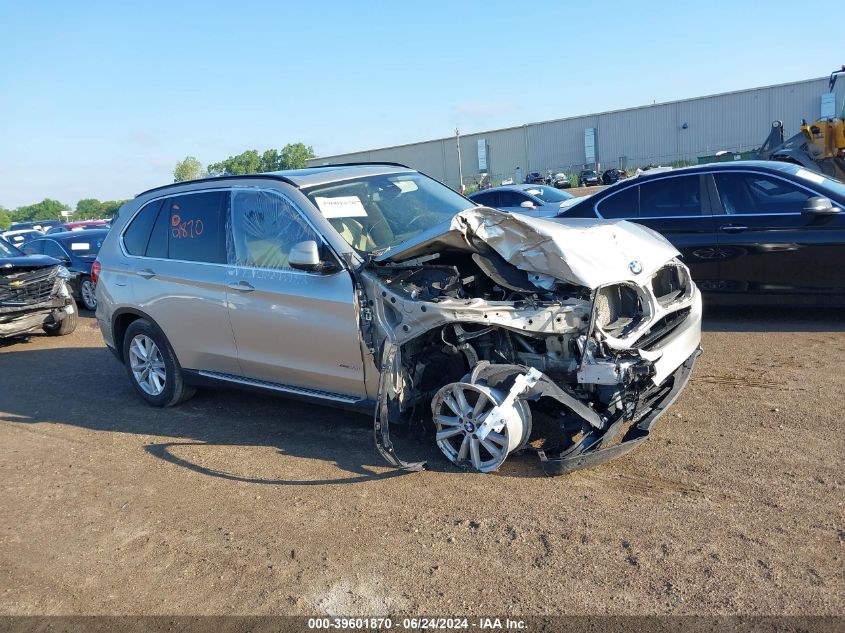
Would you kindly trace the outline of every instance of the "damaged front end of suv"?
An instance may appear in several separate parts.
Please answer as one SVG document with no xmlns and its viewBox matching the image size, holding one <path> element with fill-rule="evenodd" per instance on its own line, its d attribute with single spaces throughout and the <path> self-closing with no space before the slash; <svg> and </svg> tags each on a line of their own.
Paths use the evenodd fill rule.
<svg viewBox="0 0 845 633">
<path fill-rule="evenodd" d="M 430 407 L 438 447 L 452 463 L 486 473 L 498 469 L 510 454 L 524 450 L 535 450 L 547 475 L 560 474 L 601 463 L 624 454 L 644 441 L 655 423 L 687 383 L 700 350 L 701 297 L 677 251 L 665 239 L 647 228 L 626 222 L 540 220 L 480 207 L 455 214 L 448 229 L 429 230 L 381 254 L 373 254 L 356 272 L 362 338 L 380 374 L 374 428 L 379 451 L 394 466 L 418 470 L 423 464 L 405 462 L 397 455 L 389 434 L 391 423 L 408 423 Z"/>
</svg>

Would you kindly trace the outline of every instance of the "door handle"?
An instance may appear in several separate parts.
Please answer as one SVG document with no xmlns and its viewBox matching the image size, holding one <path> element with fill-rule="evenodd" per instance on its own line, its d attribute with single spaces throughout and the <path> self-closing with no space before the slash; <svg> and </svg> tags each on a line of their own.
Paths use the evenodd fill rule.
<svg viewBox="0 0 845 633">
<path fill-rule="evenodd" d="M 152 269 L 148 268 L 137 271 L 137 275 L 145 279 L 149 279 L 155 276 L 156 274 Z"/>
<path fill-rule="evenodd" d="M 748 230 L 748 226 L 741 225 L 727 224 L 729 225 L 724 225 L 720 227 L 720 231 L 727 233 L 740 233 Z"/>
<path fill-rule="evenodd" d="M 251 292 L 255 290 L 254 286 L 249 283 L 245 281 L 241 280 L 242 281 L 228 283 L 227 286 L 229 289 L 234 290 L 241 292 Z"/>
</svg>

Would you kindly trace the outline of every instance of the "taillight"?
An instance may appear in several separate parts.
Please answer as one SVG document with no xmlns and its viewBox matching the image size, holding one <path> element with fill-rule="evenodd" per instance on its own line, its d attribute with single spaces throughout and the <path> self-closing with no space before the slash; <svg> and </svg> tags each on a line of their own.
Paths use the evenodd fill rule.
<svg viewBox="0 0 845 633">
<path fill-rule="evenodd" d="M 91 273 L 91 277 L 92 281 L 96 284 L 97 283 L 101 268 L 101 265 L 99 261 L 95 260 L 92 266 Z"/>
</svg>

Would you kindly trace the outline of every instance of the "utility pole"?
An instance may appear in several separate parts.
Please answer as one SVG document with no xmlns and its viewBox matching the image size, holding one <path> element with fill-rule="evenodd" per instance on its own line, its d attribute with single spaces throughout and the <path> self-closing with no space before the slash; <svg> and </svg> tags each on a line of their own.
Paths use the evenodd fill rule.
<svg viewBox="0 0 845 633">
<path fill-rule="evenodd" d="M 459 191 L 462 195 L 464 192 L 464 186 L 462 172 L 461 148 L 460 145 L 460 133 L 458 128 L 456 128 L 455 133 L 456 139 L 457 157 L 459 177 Z"/>
</svg>

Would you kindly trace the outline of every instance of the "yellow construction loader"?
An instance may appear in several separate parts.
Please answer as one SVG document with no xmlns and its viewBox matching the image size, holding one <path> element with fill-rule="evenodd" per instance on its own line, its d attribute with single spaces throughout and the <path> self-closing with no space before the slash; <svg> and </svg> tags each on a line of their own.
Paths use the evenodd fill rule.
<svg viewBox="0 0 845 633">
<path fill-rule="evenodd" d="M 838 117 L 818 120 L 810 124 L 803 123 L 798 134 L 785 140 L 782 121 L 773 122 L 770 135 L 758 151 L 757 158 L 768 160 L 777 160 L 799 164 L 845 182 L 845 99 Z M 833 93 L 837 77 L 845 74 L 845 65 L 831 74 L 829 82 L 829 91 Z"/>
</svg>

